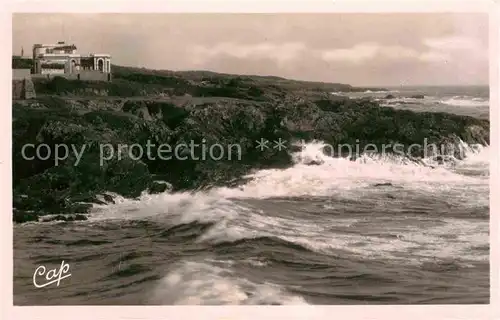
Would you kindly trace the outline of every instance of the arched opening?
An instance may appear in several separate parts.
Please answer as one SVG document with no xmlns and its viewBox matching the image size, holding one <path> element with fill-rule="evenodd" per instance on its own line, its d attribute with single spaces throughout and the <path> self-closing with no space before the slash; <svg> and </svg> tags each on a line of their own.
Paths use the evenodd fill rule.
<svg viewBox="0 0 500 320">
<path fill-rule="evenodd" d="M 98 62 L 98 70 L 102 72 L 104 68 L 104 63 L 103 59 L 99 59 Z"/>
<path fill-rule="evenodd" d="M 75 73 L 77 71 L 76 68 L 76 61 L 72 59 L 71 62 L 70 73 Z"/>
</svg>

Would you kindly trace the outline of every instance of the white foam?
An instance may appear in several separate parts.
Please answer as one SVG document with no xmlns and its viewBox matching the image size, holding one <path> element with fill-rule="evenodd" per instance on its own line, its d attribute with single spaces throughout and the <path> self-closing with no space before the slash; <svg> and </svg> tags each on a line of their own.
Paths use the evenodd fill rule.
<svg viewBox="0 0 500 320">
<path fill-rule="evenodd" d="M 377 195 L 381 190 L 372 186 L 378 183 L 390 183 L 404 190 L 433 195 L 438 193 L 450 201 L 487 206 L 489 202 L 489 181 L 487 176 L 468 176 L 455 172 L 449 168 L 439 166 L 435 168 L 417 164 L 400 157 L 375 155 L 359 157 L 355 162 L 347 159 L 327 157 L 322 151 L 324 144 L 320 142 L 312 142 L 304 146 L 303 150 L 295 154 L 293 158 L 296 164 L 290 168 L 261 170 L 248 176 L 252 180 L 244 185 L 236 188 L 217 188 L 206 192 L 184 193 L 166 193 L 155 195 L 144 194 L 137 200 L 116 198 L 116 204 L 104 205 L 95 205 L 90 220 L 113 219 L 135 219 L 155 216 L 162 217 L 168 216 L 173 222 L 184 223 L 195 221 L 208 222 L 219 221 L 223 218 L 230 219 L 240 216 L 247 207 L 234 203 L 234 199 L 257 199 L 281 197 L 316 196 L 332 196 L 356 199 L 370 194 Z M 457 161 L 456 169 L 471 169 L 488 172 L 489 158 L 489 147 L 468 151 L 466 161 Z M 304 165 L 316 160 L 320 165 Z"/>
<path fill-rule="evenodd" d="M 197 221 L 206 223 L 217 221 L 224 217 L 228 218 L 237 216 L 245 208 L 239 206 L 228 199 L 222 198 L 214 192 L 196 192 L 194 193 L 184 192 L 182 193 L 165 193 L 154 195 L 143 194 L 139 199 L 125 199 L 114 204 L 104 205 L 94 205 L 92 212 L 89 218 L 90 221 L 119 219 L 120 220 L 138 219 L 155 217 L 159 219 L 168 219 L 174 224 L 183 224 Z"/>
<path fill-rule="evenodd" d="M 383 156 L 377 155 L 363 156 L 354 161 L 343 158 L 331 158 L 321 152 L 325 144 L 318 142 L 313 142 L 305 145 L 304 149 L 294 155 L 295 166 L 285 169 L 274 169 L 262 170 L 248 176 L 252 180 L 240 188 L 222 188 L 217 191 L 221 196 L 229 198 L 263 198 L 292 196 L 324 196 L 339 195 L 356 197 L 359 191 L 370 192 L 369 187 L 377 183 L 392 183 L 408 190 L 414 190 L 422 192 L 436 192 L 444 190 L 461 195 L 463 190 L 468 190 L 469 186 L 479 186 L 488 187 L 488 183 L 480 178 L 461 175 L 441 166 L 433 168 L 417 164 L 403 157 L 387 155 Z M 311 161 L 321 163 L 320 165 L 305 165 Z"/>
<path fill-rule="evenodd" d="M 458 165 L 467 166 L 480 166 L 483 168 L 489 168 L 490 163 L 491 159 L 490 151 L 490 147 L 488 145 L 487 147 L 479 145 L 469 146 L 465 145 L 465 149 L 467 157 L 462 161 L 458 163 Z"/>
<path fill-rule="evenodd" d="M 453 106 L 464 107 L 488 107 L 490 103 L 489 99 L 481 98 L 476 98 L 465 96 L 455 96 L 455 97 L 439 101 L 441 102 L 441 103 Z"/>
<path fill-rule="evenodd" d="M 367 90 L 362 93 L 374 93 L 378 94 L 383 93 L 387 94 L 388 93 L 396 93 L 400 91 L 396 90 L 391 90 L 377 91 Z"/>
<path fill-rule="evenodd" d="M 437 196 L 451 204 L 478 206 L 489 206 L 489 181 L 487 177 L 465 176 L 445 167 L 432 168 L 408 161 L 404 158 L 392 156 L 364 156 L 355 161 L 329 157 L 322 153 L 324 143 L 314 142 L 305 145 L 302 151 L 294 154 L 295 165 L 287 169 L 276 169 L 262 170 L 250 175 L 251 181 L 238 188 L 217 188 L 210 191 L 190 193 L 166 193 L 155 195 L 143 194 L 139 200 L 121 199 L 118 203 L 105 206 L 96 206 L 90 220 L 155 218 L 168 220 L 172 224 L 187 223 L 195 221 L 216 223 L 198 238 L 199 242 L 222 242 L 267 236 L 280 238 L 300 245 L 323 254 L 335 255 L 341 249 L 364 258 L 397 259 L 404 263 L 419 263 L 436 258 L 465 258 L 484 261 L 485 254 L 475 257 L 467 252 L 474 245 L 487 245 L 487 224 L 455 220 L 445 221 L 445 226 L 432 226 L 424 228 L 407 224 L 392 226 L 389 230 L 399 230 L 400 237 L 390 238 L 380 236 L 338 232 L 347 229 L 366 218 L 333 217 L 316 220 L 310 218 L 306 213 L 270 216 L 268 212 L 281 212 L 288 209 L 278 203 L 279 208 L 262 209 L 264 204 L 258 199 L 284 197 L 334 196 L 335 201 L 344 198 L 364 202 L 371 201 L 375 209 L 377 199 L 388 191 L 372 186 L 376 183 L 388 182 L 402 190 L 430 197 Z M 466 160 L 458 162 L 457 167 L 470 168 L 487 171 L 489 163 L 489 147 L 468 150 Z M 216 300 L 234 290 L 233 297 L 238 304 L 249 299 L 237 291 L 239 287 L 228 280 L 215 277 L 200 282 L 220 281 L 222 288 L 216 298 L 202 295 L 199 302 Z M 460 236 L 459 240 L 444 240 L 442 234 L 454 234 Z M 373 226 L 389 226 L 391 221 L 374 221 Z M 325 203 L 324 210 L 337 211 L 334 202 L 330 208 Z M 319 165 L 304 165 L 314 160 Z M 271 206 L 272 202 L 268 201 L 264 205 Z M 416 253 L 409 257 L 409 250 Z M 181 287 L 180 291 L 192 289 Z M 252 201 L 258 203 L 254 207 Z"/>
<path fill-rule="evenodd" d="M 156 287 L 151 298 L 151 302 L 169 305 L 244 305 L 277 304 L 285 305 L 290 304 L 307 304 L 302 297 L 290 294 L 285 291 L 283 287 L 269 283 L 254 283 L 244 278 L 239 275 L 235 275 L 232 270 L 227 267 L 221 267 L 204 262 L 185 261 L 172 268 Z"/>
</svg>

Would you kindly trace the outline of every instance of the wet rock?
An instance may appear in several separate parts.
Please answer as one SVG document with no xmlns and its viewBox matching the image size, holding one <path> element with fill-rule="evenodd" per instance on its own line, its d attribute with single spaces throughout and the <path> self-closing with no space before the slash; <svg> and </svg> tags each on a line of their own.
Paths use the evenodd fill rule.
<svg viewBox="0 0 500 320">
<path fill-rule="evenodd" d="M 86 216 L 82 214 L 78 214 L 74 215 L 70 214 L 63 215 L 61 214 L 59 215 L 42 217 L 41 220 L 43 222 L 62 221 L 66 222 L 79 221 L 83 221 L 88 220 L 87 216 Z"/>
<path fill-rule="evenodd" d="M 316 158 L 304 157 L 298 157 L 297 160 L 302 164 L 310 166 L 315 166 L 320 165 L 324 163 L 324 160 Z"/>
<path fill-rule="evenodd" d="M 103 199 L 108 203 L 116 204 L 115 203 L 115 202 L 112 195 L 110 195 L 106 193 L 102 194 Z"/>
<path fill-rule="evenodd" d="M 457 160 L 452 156 L 446 155 L 438 155 L 434 157 L 434 160 L 440 165 L 448 164 L 449 165 L 456 165 Z"/>
<path fill-rule="evenodd" d="M 63 215 L 57 215 L 53 217 L 46 220 L 43 221 L 71 221 L 71 217 L 67 217 Z"/>
<path fill-rule="evenodd" d="M 425 95 L 419 94 L 415 95 L 410 96 L 410 98 L 417 99 L 424 99 L 425 97 Z"/>
<path fill-rule="evenodd" d="M 391 183 L 377 183 L 372 186 L 376 187 L 391 186 L 393 186 L 393 184 Z"/>
<path fill-rule="evenodd" d="M 71 207 L 66 211 L 76 214 L 87 213 L 91 209 L 92 205 L 93 204 L 87 203 L 71 203 Z"/>
<path fill-rule="evenodd" d="M 310 165 L 320 165 L 324 163 L 324 161 L 318 160 L 312 160 L 309 162 L 305 164 Z"/>
<path fill-rule="evenodd" d="M 21 223 L 33 221 L 38 221 L 38 216 L 36 213 L 27 211 L 14 209 L 13 212 L 13 221 L 17 223 Z"/>
<path fill-rule="evenodd" d="M 148 191 L 150 194 L 154 194 L 163 193 L 167 191 L 171 191 L 172 189 L 172 185 L 164 181 L 154 181 L 149 188 Z"/>
</svg>

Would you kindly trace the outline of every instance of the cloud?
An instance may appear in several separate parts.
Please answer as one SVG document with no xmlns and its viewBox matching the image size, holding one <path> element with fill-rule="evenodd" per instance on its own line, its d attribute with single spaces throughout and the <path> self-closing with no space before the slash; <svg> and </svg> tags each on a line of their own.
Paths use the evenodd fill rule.
<svg viewBox="0 0 500 320">
<path fill-rule="evenodd" d="M 442 62 L 450 60 L 451 56 L 445 53 L 432 51 L 428 51 L 420 52 L 413 48 L 395 45 L 383 45 L 376 43 L 369 42 L 357 44 L 350 48 L 340 48 L 320 49 L 308 48 L 304 43 L 300 42 L 274 43 L 266 42 L 251 44 L 246 44 L 231 42 L 224 42 L 211 46 L 193 45 L 187 50 L 190 54 L 195 64 L 199 65 L 203 65 L 211 60 L 223 57 L 229 57 L 244 60 L 256 60 L 265 59 L 273 61 L 281 67 L 285 67 L 296 62 L 299 58 L 309 59 L 313 60 L 318 59 L 328 62 L 345 62 L 359 64 L 381 58 L 387 60 L 412 60 L 431 63 L 434 62 Z"/>
<path fill-rule="evenodd" d="M 429 51 L 420 52 L 413 48 L 395 45 L 383 46 L 376 43 L 361 43 L 347 49 L 332 49 L 323 51 L 318 54 L 323 60 L 330 62 L 339 62 L 362 63 L 379 58 L 393 60 L 415 60 L 425 62 L 443 62 L 451 59 L 451 57 L 444 53 Z"/>
<path fill-rule="evenodd" d="M 304 43 L 296 42 L 277 44 L 264 42 L 255 44 L 241 44 L 229 42 L 224 42 L 211 47 L 199 45 L 194 45 L 188 50 L 193 57 L 195 63 L 201 64 L 218 56 L 227 56 L 242 59 L 270 59 L 281 65 L 283 65 L 296 59 L 307 49 Z"/>
<path fill-rule="evenodd" d="M 484 14 L 412 13 L 389 13 L 371 14 L 367 13 L 289 14 L 163 14 L 83 14 L 15 13 L 13 17 L 13 52 L 20 52 L 22 47 L 26 53 L 34 43 L 49 43 L 61 40 L 75 43 L 81 53 L 106 52 L 112 54 L 112 62 L 119 65 L 139 66 L 157 69 L 187 70 L 202 69 L 230 73 L 276 75 L 290 78 L 349 83 L 355 85 L 397 85 L 403 81 L 413 84 L 488 84 L 488 16 Z"/>
<path fill-rule="evenodd" d="M 449 36 L 451 37 L 433 38 L 424 39 L 423 42 L 428 47 L 440 50 L 473 50 L 479 46 L 476 40 L 470 38 L 455 36 Z"/>
<path fill-rule="evenodd" d="M 461 58 L 458 60 L 472 60 L 487 61 L 488 57 L 488 51 L 480 41 L 471 37 L 451 36 L 450 37 L 434 38 L 428 38 L 423 40 L 424 44 L 437 54 L 453 55 Z"/>
<path fill-rule="evenodd" d="M 347 49 L 336 49 L 326 50 L 319 53 L 319 55 L 323 60 L 330 61 L 345 61 L 349 62 L 358 63 L 374 58 L 377 54 L 380 48 L 377 44 L 368 43 L 364 44 L 359 44 Z"/>
<path fill-rule="evenodd" d="M 447 63 L 452 60 L 452 57 L 448 54 L 431 51 L 423 53 L 419 57 L 420 61 L 431 62 L 443 62 Z"/>
</svg>

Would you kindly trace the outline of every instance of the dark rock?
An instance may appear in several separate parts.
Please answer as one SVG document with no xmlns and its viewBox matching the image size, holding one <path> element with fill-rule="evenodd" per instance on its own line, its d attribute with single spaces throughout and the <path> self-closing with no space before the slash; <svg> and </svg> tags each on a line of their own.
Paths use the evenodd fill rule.
<svg viewBox="0 0 500 320">
<path fill-rule="evenodd" d="M 88 213 L 92 207 L 92 204 L 88 203 L 73 203 L 71 209 L 71 213 L 76 213 L 74 214 L 81 213 Z"/>
<path fill-rule="evenodd" d="M 149 188 L 148 191 L 151 194 L 156 194 L 161 193 L 172 190 L 172 186 L 166 182 L 162 181 L 154 181 Z"/>
<path fill-rule="evenodd" d="M 417 99 L 424 99 L 425 97 L 425 95 L 419 94 L 415 95 L 410 96 L 410 98 Z"/>
<path fill-rule="evenodd" d="M 396 97 L 394 95 L 390 94 L 384 97 L 386 98 L 383 99 L 393 99 Z"/>
<path fill-rule="evenodd" d="M 439 165 L 448 164 L 454 165 L 456 164 L 456 160 L 453 156 L 443 155 L 438 155 L 434 157 L 434 159 Z"/>
<path fill-rule="evenodd" d="M 100 199 L 103 199 L 98 197 L 100 196 L 96 196 L 95 199 L 92 200 L 93 203 L 100 205 L 105 205 L 109 204 L 109 203 Z"/>
<path fill-rule="evenodd" d="M 102 195 L 103 199 L 107 202 L 105 203 L 110 203 L 115 204 L 115 202 L 113 198 L 114 197 L 106 193 L 105 193 L 103 194 Z"/>
<path fill-rule="evenodd" d="M 65 215 L 57 215 L 50 217 L 46 217 L 42 218 L 42 222 L 59 221 L 71 222 L 74 221 L 84 221 L 88 219 L 85 215 L 79 214 L 73 215 L 69 214 Z"/>
<path fill-rule="evenodd" d="M 324 163 L 325 162 L 317 160 L 313 160 L 305 164 L 310 165 L 320 165 Z"/>
<path fill-rule="evenodd" d="M 38 221 L 38 215 L 33 212 L 24 211 L 22 210 L 14 209 L 13 212 L 13 221 L 17 223 L 21 223 L 33 221 Z"/>
<path fill-rule="evenodd" d="M 74 218 L 75 220 L 76 221 L 83 221 L 88 220 L 87 216 L 81 214 L 77 214 L 77 216 L 76 214 Z"/>
<path fill-rule="evenodd" d="M 393 186 L 393 184 L 391 183 L 377 183 L 373 185 L 374 187 L 389 186 Z"/>
</svg>

